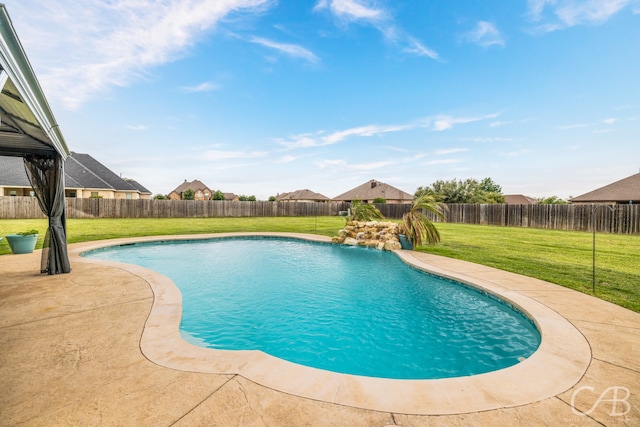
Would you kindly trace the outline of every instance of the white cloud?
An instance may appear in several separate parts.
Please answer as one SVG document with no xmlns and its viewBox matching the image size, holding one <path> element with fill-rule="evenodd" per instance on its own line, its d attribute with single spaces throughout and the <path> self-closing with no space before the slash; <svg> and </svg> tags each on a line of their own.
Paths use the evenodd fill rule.
<svg viewBox="0 0 640 427">
<path fill-rule="evenodd" d="M 322 169 L 328 168 L 345 167 L 348 163 L 344 160 L 324 160 L 316 163 L 317 166 Z"/>
<path fill-rule="evenodd" d="M 508 152 L 504 152 L 498 153 L 502 156 L 507 157 L 518 157 L 529 153 L 531 150 L 522 148 L 524 149 L 515 150 Z"/>
<path fill-rule="evenodd" d="M 258 11 L 273 4 L 273 0 L 167 0 L 160 2 L 153 0 L 85 0 L 81 2 L 58 0 L 25 0 L 12 5 L 12 18 L 46 93 L 69 109 L 79 108 L 87 100 L 116 86 L 126 86 L 146 76 L 152 68 L 175 60 L 180 57 L 229 13 Z"/>
<path fill-rule="evenodd" d="M 288 163 L 296 160 L 297 158 L 293 156 L 289 155 L 285 155 L 276 161 L 278 163 Z"/>
<path fill-rule="evenodd" d="M 458 119 L 449 118 L 445 117 L 445 118 L 438 119 L 434 121 L 433 128 L 434 130 L 439 131 L 448 130 L 452 128 L 454 124 L 461 123 L 465 123 L 465 121 Z"/>
<path fill-rule="evenodd" d="M 348 20 L 365 20 L 374 21 L 379 20 L 385 16 L 384 10 L 368 6 L 357 0 L 320 0 L 313 9 L 316 10 L 328 9 L 337 17 Z"/>
<path fill-rule="evenodd" d="M 612 132 L 612 129 L 597 129 L 592 132 L 594 134 L 601 134 L 608 133 Z"/>
<path fill-rule="evenodd" d="M 623 118 L 618 118 L 611 117 L 604 119 L 597 122 L 586 124 L 588 123 L 581 123 L 568 125 L 558 126 L 557 129 L 565 131 L 570 130 L 588 128 L 592 128 L 599 125 L 604 124 L 609 125 L 613 125 L 622 121 L 633 121 L 637 119 L 633 117 Z"/>
<path fill-rule="evenodd" d="M 130 130 L 139 131 L 146 130 L 147 128 L 147 126 L 143 125 L 126 125 L 126 128 Z"/>
<path fill-rule="evenodd" d="M 556 9 L 556 13 L 560 19 L 568 26 L 572 26 L 584 23 L 600 23 L 605 21 L 628 5 L 631 0 L 590 0 L 582 2 L 564 2 L 561 6 Z"/>
<path fill-rule="evenodd" d="M 205 92 L 217 90 L 219 89 L 219 85 L 215 84 L 211 82 L 204 82 L 194 86 L 185 86 L 181 87 L 181 90 L 185 92 L 192 93 L 201 92 Z"/>
<path fill-rule="evenodd" d="M 321 60 L 314 53 L 298 45 L 281 43 L 275 42 L 264 38 L 256 37 L 252 37 L 249 41 L 275 50 L 286 55 L 303 59 L 311 63 L 317 63 Z"/>
<path fill-rule="evenodd" d="M 315 165 L 320 169 L 326 169 L 330 171 L 340 171 L 359 172 L 377 170 L 383 170 L 388 167 L 396 165 L 401 165 L 406 168 L 409 165 L 425 157 L 425 153 L 416 153 L 416 154 L 400 157 L 388 158 L 384 160 L 377 160 L 361 163 L 350 163 L 349 161 L 342 159 L 329 159 L 316 162 Z"/>
<path fill-rule="evenodd" d="M 405 52 L 413 54 L 420 56 L 425 56 L 429 57 L 433 59 L 439 59 L 439 54 L 433 50 L 425 46 L 418 41 L 410 37 L 409 36 L 408 41 L 409 46 L 404 49 Z"/>
<path fill-rule="evenodd" d="M 435 156 L 436 155 L 445 155 L 469 151 L 469 149 L 467 148 L 453 148 L 449 149 L 439 149 L 434 151 Z"/>
<path fill-rule="evenodd" d="M 407 125 L 392 125 L 388 126 L 374 125 L 370 125 L 366 126 L 358 127 L 336 132 L 321 138 L 322 142 L 322 145 L 334 144 L 342 141 L 352 136 L 364 137 L 377 136 L 386 133 L 402 131 L 411 128 Z"/>
<path fill-rule="evenodd" d="M 316 163 L 317 166 L 321 169 L 333 168 L 334 169 L 357 171 L 368 171 L 383 168 L 390 165 L 396 164 L 398 162 L 393 160 L 385 161 L 380 161 L 368 163 L 350 164 L 344 160 L 324 160 Z"/>
<path fill-rule="evenodd" d="M 499 127 L 507 125 L 511 123 L 512 122 L 506 121 L 494 121 L 489 124 L 489 126 L 493 128 L 494 127 Z"/>
<path fill-rule="evenodd" d="M 496 137 L 466 137 L 464 138 L 460 138 L 461 141 L 465 141 L 479 143 L 484 143 L 505 142 L 512 142 L 516 139 L 512 138 Z"/>
<path fill-rule="evenodd" d="M 234 151 L 212 150 L 208 150 L 203 153 L 202 157 L 208 160 L 219 160 L 238 159 L 257 158 L 266 156 L 269 152 L 259 151 Z"/>
<path fill-rule="evenodd" d="M 492 23 L 484 21 L 479 21 L 475 29 L 471 30 L 463 35 L 463 40 L 474 43 L 486 48 L 496 45 L 501 47 L 505 47 L 505 42 L 499 30 Z"/>
<path fill-rule="evenodd" d="M 537 21 L 541 19 L 542 13 L 547 3 L 552 4 L 556 1 L 554 0 L 528 0 L 529 14 L 533 20 Z"/>
<path fill-rule="evenodd" d="M 368 137 L 381 136 L 387 133 L 391 133 L 412 130 L 418 128 L 430 128 L 436 131 L 442 131 L 452 129 L 455 125 L 475 122 L 497 117 L 501 113 L 495 113 L 487 115 L 474 117 L 458 117 L 445 115 L 441 115 L 424 119 L 416 123 L 393 125 L 370 125 L 355 127 L 337 131 L 327 134 L 323 131 L 293 135 L 287 138 L 275 138 L 274 141 L 288 149 L 306 148 L 332 145 L 343 141 L 353 137 Z"/>
<path fill-rule="evenodd" d="M 352 170 L 362 171 L 366 171 L 378 169 L 391 165 L 398 163 L 394 161 L 378 161 L 376 162 L 356 164 L 349 165 L 348 168 Z"/>
<path fill-rule="evenodd" d="M 544 31 L 552 31 L 584 24 L 599 24 L 605 22 L 611 17 L 630 5 L 637 5 L 637 1 L 631 0 L 585 0 L 581 1 L 575 0 L 528 0 L 529 15 L 533 21 L 541 23 L 540 29 Z M 636 13 L 635 9 L 631 9 L 633 13 Z M 550 13 L 545 14 L 546 10 Z"/>
<path fill-rule="evenodd" d="M 495 113 L 493 114 L 476 117 L 457 117 L 445 115 L 437 116 L 433 118 L 429 118 L 425 121 L 430 124 L 432 129 L 436 131 L 441 131 L 448 130 L 452 129 L 454 125 L 470 123 L 498 117 L 500 113 Z"/>
<path fill-rule="evenodd" d="M 288 139 L 276 139 L 275 141 L 281 145 L 289 149 L 314 147 L 332 145 L 340 142 L 352 137 L 367 137 L 378 136 L 386 133 L 397 132 L 410 129 L 414 127 L 413 125 L 367 125 L 338 131 L 325 135 L 322 131 L 314 133 L 307 133 L 290 136 Z"/>
<path fill-rule="evenodd" d="M 588 127 L 589 125 L 583 123 L 581 124 L 577 124 L 558 126 L 559 131 L 560 130 L 571 130 L 575 129 L 584 128 Z"/>
<path fill-rule="evenodd" d="M 425 46 L 415 38 L 407 34 L 401 29 L 397 28 L 390 13 L 382 8 L 375 7 L 372 2 L 365 2 L 358 0 L 320 0 L 314 8 L 314 11 L 329 10 L 331 14 L 341 21 L 348 23 L 357 22 L 371 25 L 379 31 L 387 41 L 397 44 L 406 46 L 401 51 L 414 55 L 425 56 L 434 59 L 439 59 L 439 54 L 435 51 Z"/>
<path fill-rule="evenodd" d="M 390 146 L 383 146 L 380 148 L 385 148 L 389 150 L 404 153 L 408 153 L 409 151 L 408 149 L 404 147 Z"/>
<path fill-rule="evenodd" d="M 460 159 L 437 159 L 439 160 L 434 160 L 422 163 L 424 164 L 422 165 L 444 165 L 461 163 L 464 160 Z"/>
<path fill-rule="evenodd" d="M 274 138 L 275 142 L 289 149 L 313 147 L 323 145 L 319 143 L 318 135 L 322 132 L 314 134 L 308 133 L 293 135 L 286 139 L 280 138 Z"/>
</svg>

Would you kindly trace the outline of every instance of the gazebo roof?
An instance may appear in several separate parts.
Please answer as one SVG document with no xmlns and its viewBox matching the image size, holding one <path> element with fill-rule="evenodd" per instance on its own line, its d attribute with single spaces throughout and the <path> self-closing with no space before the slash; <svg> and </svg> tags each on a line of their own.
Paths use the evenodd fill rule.
<svg viewBox="0 0 640 427">
<path fill-rule="evenodd" d="M 0 3 L 0 155 L 23 157 L 26 171 L 41 208 L 50 220 L 42 246 L 41 257 L 41 272 L 51 274 L 69 273 L 71 269 L 68 258 L 67 248 L 64 193 L 64 161 L 70 154 L 62 135 L 20 42 L 4 5 Z"/>
<path fill-rule="evenodd" d="M 30 154 L 52 157 L 58 154 L 64 159 L 70 154 L 63 137 L 12 24 L 11 20 L 4 5 L 0 3 L 0 155 L 19 156 Z"/>
</svg>

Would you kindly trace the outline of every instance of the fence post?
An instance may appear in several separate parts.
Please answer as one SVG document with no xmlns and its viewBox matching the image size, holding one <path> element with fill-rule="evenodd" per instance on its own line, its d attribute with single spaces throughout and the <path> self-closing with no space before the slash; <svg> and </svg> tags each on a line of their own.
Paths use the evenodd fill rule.
<svg viewBox="0 0 640 427">
<path fill-rule="evenodd" d="M 599 207 L 605 206 L 613 213 L 617 208 L 614 206 L 599 204 L 592 206 L 592 222 L 593 235 L 592 258 L 592 291 L 595 295 L 595 271 L 596 249 L 596 213 Z"/>
</svg>

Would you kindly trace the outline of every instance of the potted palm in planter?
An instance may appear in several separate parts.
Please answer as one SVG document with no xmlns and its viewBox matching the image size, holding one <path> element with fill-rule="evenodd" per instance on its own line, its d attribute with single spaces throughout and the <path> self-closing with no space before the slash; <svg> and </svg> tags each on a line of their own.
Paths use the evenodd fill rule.
<svg viewBox="0 0 640 427">
<path fill-rule="evenodd" d="M 412 249 L 425 243 L 431 245 L 440 242 L 440 235 L 435 225 L 426 215 L 425 212 L 429 212 L 444 220 L 443 210 L 445 206 L 435 201 L 433 197 L 428 195 L 424 195 L 414 199 L 410 211 L 403 215 L 403 222 L 400 226 L 400 232 L 399 239 L 403 249 Z"/>
<path fill-rule="evenodd" d="M 6 238 L 11 250 L 14 254 L 24 254 L 33 252 L 39 235 L 38 230 L 33 229 L 25 231 L 14 234 L 6 235 Z"/>
</svg>

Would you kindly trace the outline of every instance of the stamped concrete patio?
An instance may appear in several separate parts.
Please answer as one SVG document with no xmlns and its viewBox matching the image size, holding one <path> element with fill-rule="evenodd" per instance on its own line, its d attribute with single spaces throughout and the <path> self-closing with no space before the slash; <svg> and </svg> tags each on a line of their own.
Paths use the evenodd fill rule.
<svg viewBox="0 0 640 427">
<path fill-rule="evenodd" d="M 568 320 L 586 339 L 590 348 L 590 361 L 583 376 L 573 385 L 555 395 L 522 405 L 472 412 L 463 410 L 445 415 L 419 415 L 388 411 L 379 411 L 296 396 L 261 385 L 240 374 L 218 374 L 168 368 L 148 359 L 141 348 L 143 334 L 154 304 L 154 292 L 146 277 L 121 268 L 88 262 L 78 258 L 77 254 L 92 244 L 71 245 L 73 271 L 68 275 L 47 276 L 38 274 L 40 253 L 0 256 L 0 425 L 83 426 L 325 426 L 388 426 L 521 425 L 640 426 L 640 314 L 565 288 L 537 280 L 470 263 L 414 252 L 409 255 L 439 271 L 498 286 L 542 304 Z M 465 408 L 465 402 L 450 402 L 455 407 Z M 482 399 L 487 396 L 470 396 L 470 400 Z M 495 383 L 496 390 L 505 384 Z"/>
</svg>

